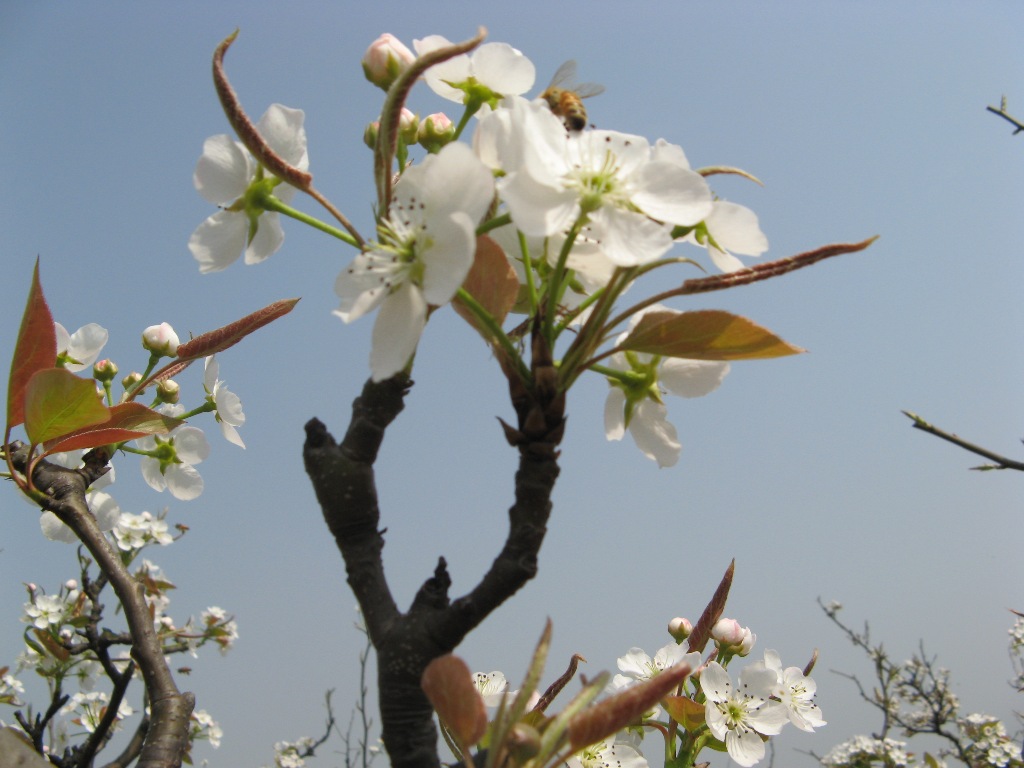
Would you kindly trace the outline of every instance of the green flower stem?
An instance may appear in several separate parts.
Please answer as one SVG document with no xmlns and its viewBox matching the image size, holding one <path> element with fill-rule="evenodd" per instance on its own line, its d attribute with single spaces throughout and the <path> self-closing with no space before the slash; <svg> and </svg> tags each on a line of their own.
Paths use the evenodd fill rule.
<svg viewBox="0 0 1024 768">
<path fill-rule="evenodd" d="M 488 220 L 479 226 L 476 231 L 477 236 L 485 234 L 491 231 L 511 223 L 511 218 L 510 214 L 506 213 Z"/>
<path fill-rule="evenodd" d="M 523 258 L 525 281 L 530 308 L 529 317 L 535 317 L 539 306 L 539 298 L 535 281 L 534 280 L 535 274 L 526 237 L 522 232 L 517 232 L 519 244 Z"/>
<path fill-rule="evenodd" d="M 262 197 L 260 201 L 264 209 L 277 212 L 290 217 L 337 238 L 359 249 L 360 244 L 350 233 L 332 226 L 316 218 L 285 204 L 271 194 Z"/>
<path fill-rule="evenodd" d="M 128 402 L 132 400 L 138 392 L 142 384 L 145 383 L 159 361 L 163 357 L 158 353 L 151 353 L 147 366 L 141 377 L 137 383 L 127 389 L 122 399 L 123 402 Z"/>
<path fill-rule="evenodd" d="M 585 214 L 581 214 L 569 231 L 558 258 L 555 268 L 552 272 L 548 287 L 546 312 L 543 318 L 543 329 L 549 345 L 553 348 L 556 339 L 555 328 L 555 321 L 559 300 L 563 292 L 567 273 L 567 260 L 580 230 L 585 220 Z"/>
<path fill-rule="evenodd" d="M 455 134 L 452 141 L 457 141 L 460 137 L 462 132 L 468 123 L 471 117 L 479 110 L 483 103 L 470 101 L 466 106 L 466 109 L 456 128 Z"/>
<path fill-rule="evenodd" d="M 457 293 L 458 297 L 477 319 L 489 332 L 493 340 L 505 353 L 510 361 L 514 361 L 520 376 L 524 382 L 530 382 L 530 373 L 516 347 L 492 315 L 467 291 L 460 287 Z"/>
</svg>

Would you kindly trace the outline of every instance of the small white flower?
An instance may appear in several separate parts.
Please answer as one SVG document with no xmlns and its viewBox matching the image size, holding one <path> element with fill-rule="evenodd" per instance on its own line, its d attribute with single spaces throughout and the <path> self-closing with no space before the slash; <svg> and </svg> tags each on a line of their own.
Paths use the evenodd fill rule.
<svg viewBox="0 0 1024 768">
<path fill-rule="evenodd" d="M 219 380 L 219 366 L 213 355 L 205 358 L 204 385 L 209 399 L 216 407 L 216 419 L 220 426 L 223 436 L 230 442 L 244 449 L 245 445 L 236 429 L 244 424 L 245 419 L 240 398 L 228 389 L 225 382 Z"/>
<path fill-rule="evenodd" d="M 610 388 L 605 407 L 605 431 L 608 440 L 621 440 L 628 428 L 637 445 L 647 457 L 656 461 L 660 467 L 672 466 L 678 461 L 682 447 L 674 427 L 667 419 L 667 410 L 661 399 L 662 391 L 688 398 L 703 396 L 715 390 L 730 370 L 729 362 L 660 357 L 638 352 L 616 352 L 608 361 L 608 367 L 626 373 L 624 378 L 608 378 Z M 647 311 L 675 311 L 656 303 L 633 316 L 628 329 L 633 329 Z M 620 344 L 628 335 L 629 330 L 617 339 Z"/>
<path fill-rule="evenodd" d="M 612 687 L 618 689 L 642 681 L 650 679 L 669 668 L 681 663 L 689 665 L 692 671 L 696 671 L 702 661 L 698 652 L 689 652 L 687 642 L 677 643 L 673 642 L 658 650 L 653 659 L 642 649 L 638 647 L 631 648 L 624 656 L 618 658 L 617 665 L 620 672 L 612 680 Z"/>
<path fill-rule="evenodd" d="M 278 213 L 250 204 L 246 196 L 254 184 L 265 184 L 281 202 L 288 203 L 295 193 L 295 188 L 268 174 L 243 145 L 226 134 L 207 138 L 193 177 L 195 187 L 204 198 L 222 209 L 205 220 L 191 235 L 188 246 L 203 273 L 223 270 L 245 252 L 245 264 L 254 264 L 263 261 L 279 249 L 284 239 Z M 289 164 L 303 171 L 309 166 L 303 111 L 289 108 L 279 104 L 272 104 L 260 120 L 256 128 L 272 150 Z"/>
<path fill-rule="evenodd" d="M 46 630 L 50 625 L 58 627 L 62 624 L 67 607 L 64 599 L 56 595 L 37 595 L 32 602 L 24 604 L 24 616 L 23 620 L 40 630 Z"/>
<path fill-rule="evenodd" d="M 616 741 L 614 737 L 610 737 L 602 741 L 587 747 L 569 758 L 566 764 L 572 768 L 647 768 L 648 763 L 641 753 L 632 745 Z"/>
<path fill-rule="evenodd" d="M 88 368 L 94 363 L 108 339 L 108 331 L 97 324 L 93 323 L 87 324 L 71 334 L 59 323 L 54 322 L 55 329 L 58 359 L 63 361 L 63 367 L 72 372 L 79 372 Z"/>
<path fill-rule="evenodd" d="M 812 732 L 817 728 L 825 725 L 820 708 L 815 703 L 816 684 L 814 680 L 804 675 L 802 670 L 797 667 L 782 668 L 781 659 L 775 650 L 766 650 L 764 656 L 765 666 L 776 674 L 778 682 L 774 692 L 786 708 L 790 722 L 802 730 Z"/>
<path fill-rule="evenodd" d="M 135 441 L 139 450 L 155 452 L 155 456 L 142 457 L 140 467 L 144 478 L 151 488 L 159 492 L 168 489 L 175 498 L 182 500 L 192 500 L 203 492 L 203 480 L 193 465 L 199 463 L 209 455 L 209 445 L 200 429 L 186 425 L 178 427 L 166 436 L 148 436 Z M 157 410 L 167 415 L 177 416 L 185 412 L 181 405 L 162 405 Z"/>
<path fill-rule="evenodd" d="M 788 720 L 785 706 L 770 699 L 777 682 L 777 675 L 759 662 L 749 666 L 741 672 L 738 689 L 734 689 L 728 673 L 719 663 L 712 661 L 701 673 L 700 684 L 706 698 L 705 711 L 706 722 L 713 735 L 725 744 L 731 758 L 745 768 L 751 767 L 765 756 L 765 747 L 760 735 L 777 735 Z"/>
<path fill-rule="evenodd" d="M 712 261 L 722 272 L 733 272 L 747 267 L 733 253 L 749 256 L 759 256 L 768 249 L 767 238 L 760 229 L 757 217 L 749 208 L 733 203 L 715 200 L 710 214 L 704 219 L 703 224 L 706 233 L 692 233 L 685 239 L 700 245 L 705 246 Z"/>
<path fill-rule="evenodd" d="M 532 62 L 518 50 L 505 43 L 486 43 L 468 54 L 461 54 L 428 69 L 423 78 L 429 87 L 442 98 L 463 104 L 468 96 L 466 88 L 481 87 L 490 91 L 493 98 L 523 94 L 533 86 L 535 79 L 535 68 Z M 451 42 L 439 35 L 434 35 L 414 41 L 414 49 L 419 56 L 437 49 L 452 46 Z"/>
<path fill-rule="evenodd" d="M 127 513 L 121 514 L 113 531 L 119 550 L 128 551 L 140 549 L 150 542 L 165 546 L 173 543 L 173 538 L 169 532 L 167 523 L 163 520 L 154 518 L 150 512 L 145 511 L 138 515 Z"/>
<path fill-rule="evenodd" d="M 428 306 L 441 306 L 451 300 L 469 272 L 475 252 L 477 223 L 492 201 L 493 176 L 465 144 L 454 143 L 407 170 L 397 184 L 388 217 L 380 223 L 381 241 L 359 255 L 338 277 L 334 288 L 341 301 L 336 313 L 346 324 L 379 307 L 372 338 L 371 369 L 373 381 L 382 381 L 401 371 L 414 353 L 428 316 Z"/>
</svg>

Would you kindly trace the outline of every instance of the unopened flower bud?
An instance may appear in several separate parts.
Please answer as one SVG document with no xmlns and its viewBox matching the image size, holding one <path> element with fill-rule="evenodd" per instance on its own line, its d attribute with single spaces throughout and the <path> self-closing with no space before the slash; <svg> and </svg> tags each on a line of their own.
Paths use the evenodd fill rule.
<svg viewBox="0 0 1024 768">
<path fill-rule="evenodd" d="M 721 646 L 735 646 L 742 642 L 743 638 L 743 628 L 736 620 L 732 619 L 722 618 L 713 626 L 711 633 L 713 639 Z"/>
<path fill-rule="evenodd" d="M 536 728 L 524 722 L 518 722 L 513 725 L 509 731 L 505 745 L 515 759 L 515 763 L 522 764 L 539 753 L 541 745 L 541 736 Z"/>
<path fill-rule="evenodd" d="M 160 403 L 166 403 L 173 404 L 179 401 L 180 387 L 177 382 L 169 379 L 158 383 L 156 389 L 156 397 Z"/>
<path fill-rule="evenodd" d="M 78 585 L 77 580 L 73 579 L 68 579 L 64 585 L 66 589 L 70 591 L 77 589 Z"/>
<path fill-rule="evenodd" d="M 371 44 L 363 56 L 362 65 L 366 78 L 375 85 L 387 91 L 401 73 L 405 71 L 412 64 L 416 57 L 402 42 L 389 33 L 384 33 Z"/>
<path fill-rule="evenodd" d="M 121 383 L 125 390 L 128 390 L 139 383 L 142 379 L 141 373 L 134 371 L 124 377 L 121 381 Z"/>
<path fill-rule="evenodd" d="M 103 359 L 95 363 L 93 367 L 93 378 L 101 382 L 110 382 L 115 378 L 118 372 L 118 368 L 115 363 L 108 359 Z"/>
<path fill-rule="evenodd" d="M 414 144 L 417 139 L 417 133 L 420 122 L 418 116 L 407 108 L 403 107 L 400 113 L 398 132 L 401 139 L 408 145 Z"/>
<path fill-rule="evenodd" d="M 417 142 L 431 153 L 435 153 L 455 138 L 455 126 L 447 115 L 443 113 L 430 114 L 420 122 L 417 133 Z"/>
<path fill-rule="evenodd" d="M 692 623 L 687 618 L 676 617 L 671 620 L 668 625 L 668 633 L 679 643 L 687 639 L 693 631 Z"/>
<path fill-rule="evenodd" d="M 166 322 L 146 328 L 142 335 L 143 347 L 151 352 L 160 356 L 172 357 L 176 355 L 179 342 L 178 336 L 170 325 Z"/>
<path fill-rule="evenodd" d="M 379 119 L 368 124 L 364 130 L 363 139 L 365 145 L 372 150 L 376 148 L 380 127 Z"/>
</svg>

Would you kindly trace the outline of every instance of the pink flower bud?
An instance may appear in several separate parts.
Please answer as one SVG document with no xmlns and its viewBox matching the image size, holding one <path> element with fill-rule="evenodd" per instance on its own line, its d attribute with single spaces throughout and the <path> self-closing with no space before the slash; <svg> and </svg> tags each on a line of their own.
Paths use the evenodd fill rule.
<svg viewBox="0 0 1024 768">
<path fill-rule="evenodd" d="M 432 153 L 436 153 L 444 146 L 453 140 L 455 136 L 455 126 L 447 115 L 443 113 L 435 113 L 426 117 L 420 122 L 417 133 L 416 142 Z"/>
<path fill-rule="evenodd" d="M 407 69 L 417 57 L 403 43 L 389 33 L 384 33 L 369 46 L 363 57 L 362 64 L 365 76 L 370 82 L 386 91 L 391 86 L 401 73 Z"/>
<path fill-rule="evenodd" d="M 736 620 L 732 619 L 722 618 L 713 627 L 711 633 L 713 639 L 721 646 L 735 646 L 740 644 L 743 639 L 743 628 Z"/>
<path fill-rule="evenodd" d="M 77 589 L 78 585 L 77 580 L 73 579 L 68 579 L 64 585 L 67 590 L 73 590 Z"/>
<path fill-rule="evenodd" d="M 404 106 L 401 111 L 398 128 L 399 134 L 402 139 L 407 145 L 415 143 L 419 124 L 419 117 Z"/>
<path fill-rule="evenodd" d="M 118 368 L 115 363 L 108 359 L 103 359 L 95 363 L 93 367 L 93 378 L 99 381 L 104 382 L 112 381 L 118 372 Z"/>
<path fill-rule="evenodd" d="M 668 629 L 669 634 L 678 642 L 682 642 L 688 638 L 693 630 L 692 624 L 687 618 L 676 617 L 669 622 Z"/>
<path fill-rule="evenodd" d="M 171 357 L 176 356 L 179 340 L 177 335 L 169 324 L 165 322 L 158 325 L 150 326 L 143 331 L 142 339 L 144 348 L 157 355 Z"/>
</svg>

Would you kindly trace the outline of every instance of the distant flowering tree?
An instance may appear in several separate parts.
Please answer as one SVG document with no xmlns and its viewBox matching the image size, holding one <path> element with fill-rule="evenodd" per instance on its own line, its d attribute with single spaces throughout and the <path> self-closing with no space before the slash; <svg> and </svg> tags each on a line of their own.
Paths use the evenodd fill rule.
<svg viewBox="0 0 1024 768">
<path fill-rule="evenodd" d="M 788 722 L 806 731 L 824 725 L 807 668 L 784 667 L 773 650 L 732 678 L 729 663 L 750 653 L 755 635 L 723 614 L 733 566 L 696 624 L 677 618 L 669 627 L 676 641 L 651 657 L 635 648 L 620 660 L 618 676 L 599 675 L 555 716 L 545 710 L 574 675 L 576 663 L 542 693 L 539 687 L 550 631 L 545 632 L 519 692 L 505 694 L 496 675 L 475 678 L 498 704 L 493 720 L 468 668 L 450 653 L 465 636 L 534 576 L 552 505 L 569 391 L 585 377 L 609 387 L 603 420 L 609 440 L 630 434 L 643 453 L 663 467 L 677 463 L 682 447 L 663 398 L 667 393 L 697 398 L 718 388 L 734 361 L 780 357 L 802 351 L 747 318 L 721 310 L 686 311 L 669 304 L 692 294 L 750 284 L 866 247 L 874 240 L 832 245 L 748 268 L 738 257 L 763 255 L 768 245 L 753 211 L 715 196 L 707 181 L 719 173 L 755 177 L 731 166 L 692 168 L 681 147 L 664 140 L 586 127 L 582 106 L 561 107 L 579 95 L 564 87 L 558 100 L 525 97 L 536 83 L 533 62 L 508 43 L 484 43 L 482 34 L 461 44 L 431 35 L 407 47 L 389 34 L 377 38 L 361 61 L 365 76 L 386 92 L 379 117 L 363 133 L 374 159 L 374 236 L 366 236 L 314 186 L 302 111 L 272 103 L 257 123 L 249 119 L 222 66 L 233 34 L 214 53 L 214 85 L 233 132 L 208 138 L 194 171 L 195 188 L 218 209 L 196 228 L 187 244 L 203 273 L 263 261 L 283 248 L 282 216 L 297 220 L 354 248 L 352 260 L 335 279 L 339 318 L 348 324 L 375 312 L 368 380 L 352 406 L 352 420 L 340 443 L 317 418 L 306 423 L 305 465 L 329 530 L 334 535 L 376 654 L 383 740 L 393 766 L 439 766 L 435 709 L 446 741 L 460 760 L 493 766 L 645 764 L 636 736 L 646 728 L 665 735 L 667 766 L 690 766 L 704 747 L 724 751 L 741 766 L 752 766 L 765 755 L 764 743 Z M 226 651 L 238 637 L 234 620 L 217 606 L 181 623 L 167 614 L 170 580 L 139 553 L 177 540 L 162 513 L 122 513 L 101 486 L 117 453 L 137 454 L 146 483 L 183 501 L 200 496 L 204 482 L 196 467 L 211 450 L 194 418 L 212 412 L 226 440 L 244 447 L 238 431 L 246 421 L 240 400 L 221 379 L 216 355 L 293 308 L 295 300 L 283 301 L 183 344 L 166 322 L 142 333 L 149 362 L 114 389 L 117 365 L 95 362 L 91 378 L 77 375 L 97 359 L 107 333 L 93 324 L 70 335 L 52 320 L 36 269 L 12 361 L 3 452 L 9 479 L 43 511 L 43 531 L 52 538 L 81 541 L 78 578 L 51 592 L 31 585 L 24 613 L 26 652 L 17 669 L 34 669 L 51 684 L 51 701 L 41 712 L 15 715 L 33 746 L 60 766 L 90 766 L 118 723 L 143 712 L 117 765 L 178 766 L 196 737 L 220 740 L 219 727 L 176 685 L 168 659 L 211 643 Z M 505 439 L 520 455 L 506 541 L 490 569 L 466 595 L 453 597 L 443 557 L 405 611 L 398 606 L 383 575 L 380 515 L 373 466 L 388 427 L 403 409 L 419 344 L 433 314 L 448 304 L 479 333 L 508 383 L 512 415 L 502 422 Z M 410 91 L 421 80 L 440 97 L 463 106 L 458 121 L 440 112 L 421 120 L 404 106 Z M 200 358 L 206 362 L 200 404 L 189 409 L 175 375 Z M 276 745 L 277 766 L 299 766 L 323 742 L 306 738 Z M 109 584 L 122 606 L 126 629 L 111 635 L 99 596 Z M 298 192 L 322 204 L 333 223 L 291 207 Z M 0 702 L 19 706 L 19 681 L 4 667 Z M 136 673 L 144 681 L 147 706 L 128 707 L 124 694 Z M 681 279 L 705 255 L 720 274 Z M 104 676 L 110 693 L 88 688 Z"/>
<path fill-rule="evenodd" d="M 855 684 L 862 699 L 881 713 L 881 729 L 870 736 L 858 735 L 838 745 L 823 756 L 816 756 L 825 768 L 908 768 L 915 766 L 938 768 L 950 760 L 972 768 L 1022 768 L 1021 734 L 1011 735 L 998 717 L 979 713 L 963 714 L 958 696 L 952 690 L 949 670 L 938 666 L 935 660 L 926 656 L 923 647 L 908 660 L 900 663 L 892 660 L 882 643 L 872 642 L 867 624 L 862 631 L 853 630 L 838 618 L 842 605 L 835 601 L 821 605 L 825 613 L 853 644 L 865 653 L 873 667 L 874 681 L 869 687 L 853 675 L 845 675 Z M 1009 654 L 1015 677 L 1009 683 L 1018 691 L 1024 690 L 1024 619 L 1019 615 L 1010 630 Z M 908 750 L 910 740 L 931 737 L 934 752 L 915 753 Z M 901 741 L 890 737 L 895 731 L 909 741 Z"/>
</svg>

